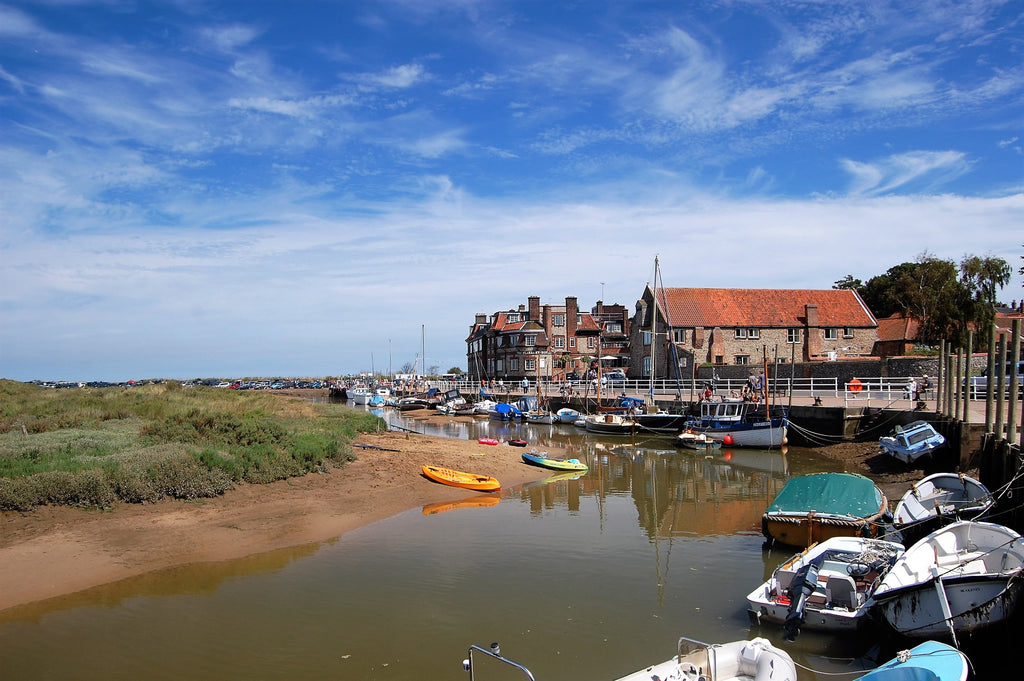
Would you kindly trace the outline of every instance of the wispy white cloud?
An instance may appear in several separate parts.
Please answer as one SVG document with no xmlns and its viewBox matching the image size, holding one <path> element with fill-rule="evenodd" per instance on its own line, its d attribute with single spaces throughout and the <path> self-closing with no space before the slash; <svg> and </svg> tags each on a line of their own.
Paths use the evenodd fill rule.
<svg viewBox="0 0 1024 681">
<path fill-rule="evenodd" d="M 853 178 L 849 191 L 853 194 L 882 194 L 915 186 L 934 190 L 970 171 L 971 164 L 964 153 L 953 151 L 916 151 L 893 155 L 870 163 L 841 159 L 841 165 Z"/>
</svg>

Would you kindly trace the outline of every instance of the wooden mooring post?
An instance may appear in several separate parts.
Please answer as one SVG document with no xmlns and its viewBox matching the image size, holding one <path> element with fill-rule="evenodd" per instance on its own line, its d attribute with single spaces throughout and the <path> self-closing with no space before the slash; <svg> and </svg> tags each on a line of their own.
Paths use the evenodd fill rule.
<svg viewBox="0 0 1024 681">
<path fill-rule="evenodd" d="M 1020 389 L 1017 369 L 1021 348 L 1021 319 L 1015 319 L 1009 344 L 1002 335 L 996 344 L 995 362 L 990 355 L 986 398 L 986 432 L 982 435 L 979 463 L 979 480 L 996 494 L 997 504 L 988 519 L 1024 533 L 1024 459 L 1021 454 L 1024 444 L 1024 428 L 1018 434 L 1017 423 L 1024 423 L 1024 412 L 1017 397 Z M 995 429 L 989 431 L 988 405 L 992 399 Z M 1009 376 L 1004 369 L 1008 364 L 1010 368 Z M 1006 416 L 1004 428 L 1004 408 Z"/>
</svg>

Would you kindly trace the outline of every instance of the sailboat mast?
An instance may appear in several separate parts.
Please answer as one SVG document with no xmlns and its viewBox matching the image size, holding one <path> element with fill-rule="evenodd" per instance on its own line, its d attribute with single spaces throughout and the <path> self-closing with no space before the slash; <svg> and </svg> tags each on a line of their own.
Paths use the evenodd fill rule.
<svg viewBox="0 0 1024 681">
<path fill-rule="evenodd" d="M 659 262 L 657 254 L 655 257 L 655 269 L 654 273 L 652 294 L 653 298 L 653 314 L 651 326 L 651 353 L 650 382 L 649 391 L 652 407 L 655 401 L 654 396 L 656 373 L 657 333 L 658 302 L 657 298 L 658 284 Z"/>
</svg>

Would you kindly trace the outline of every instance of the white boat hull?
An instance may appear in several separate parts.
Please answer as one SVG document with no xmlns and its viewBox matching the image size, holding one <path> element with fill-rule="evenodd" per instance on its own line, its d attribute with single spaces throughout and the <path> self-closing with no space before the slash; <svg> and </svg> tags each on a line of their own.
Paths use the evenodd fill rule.
<svg viewBox="0 0 1024 681">
<path fill-rule="evenodd" d="M 950 628 L 959 633 L 969 633 L 1003 621 L 1013 615 L 1019 603 L 1024 565 L 1024 539 L 1013 530 L 996 524 L 970 521 L 959 521 L 931 533 L 913 545 L 887 574 L 874 593 L 880 615 L 893 630 L 908 637 L 950 637 Z"/>
<path fill-rule="evenodd" d="M 903 546 L 892 542 L 856 537 L 836 537 L 817 544 L 792 557 L 773 572 L 770 578 L 746 597 L 752 621 L 783 626 L 789 618 L 792 606 L 790 590 L 802 569 L 810 563 L 818 568 L 812 591 L 803 609 L 803 617 L 798 629 L 838 632 L 851 632 L 860 628 L 872 606 L 872 585 L 904 551 Z"/>
<path fill-rule="evenodd" d="M 756 638 L 749 641 L 739 641 L 709 646 L 704 649 L 695 647 L 688 655 L 681 640 L 678 655 L 666 661 L 621 677 L 615 681 L 650 681 L 655 678 L 664 681 L 765 681 L 797 681 L 796 668 L 788 653 L 771 645 L 766 639 Z"/>
<path fill-rule="evenodd" d="M 1021 584 L 1018 580 L 1011 584 L 1007 578 L 980 577 L 976 579 L 966 578 L 943 579 L 942 585 L 952 618 L 952 624 L 958 634 L 971 632 L 1005 621 L 1016 611 L 1020 598 Z M 892 629 L 903 635 L 914 638 L 949 638 L 949 628 L 944 615 L 938 590 L 934 581 L 918 585 L 885 600 L 879 604 L 879 611 Z"/>
</svg>

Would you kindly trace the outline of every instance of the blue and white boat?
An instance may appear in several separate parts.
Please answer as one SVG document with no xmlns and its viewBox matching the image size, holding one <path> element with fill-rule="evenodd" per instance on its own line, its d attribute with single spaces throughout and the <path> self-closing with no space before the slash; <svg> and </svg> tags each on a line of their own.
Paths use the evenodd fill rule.
<svg viewBox="0 0 1024 681">
<path fill-rule="evenodd" d="M 879 445 L 884 452 L 905 463 L 913 463 L 920 457 L 930 454 L 945 443 L 944 437 L 936 431 L 930 423 L 922 420 L 918 420 L 904 426 L 898 426 L 888 435 L 880 438 Z"/>
<path fill-rule="evenodd" d="M 705 401 L 700 404 L 700 417 L 689 421 L 685 427 L 691 430 L 704 433 L 710 438 L 727 446 L 767 449 L 780 448 L 787 443 L 788 420 L 783 411 L 777 407 L 780 415 L 770 418 L 764 404 L 744 401 L 740 399 L 726 398 L 720 401 Z"/>
<path fill-rule="evenodd" d="M 966 681 L 969 669 L 969 661 L 958 649 L 943 643 L 934 641 L 926 641 L 909 650 L 900 651 L 895 658 L 857 679 L 861 681 Z"/>
</svg>

